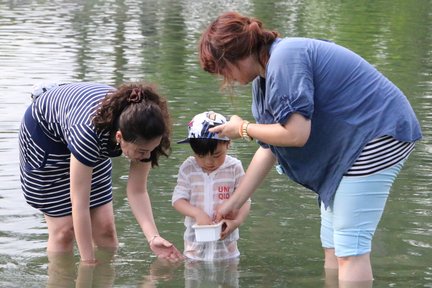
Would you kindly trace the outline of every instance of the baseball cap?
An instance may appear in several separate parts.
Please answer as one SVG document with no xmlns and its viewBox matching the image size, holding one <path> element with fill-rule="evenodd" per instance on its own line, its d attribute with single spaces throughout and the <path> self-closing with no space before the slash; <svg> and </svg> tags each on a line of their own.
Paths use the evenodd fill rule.
<svg viewBox="0 0 432 288">
<path fill-rule="evenodd" d="M 213 133 L 208 131 L 208 129 L 223 124 L 227 122 L 225 117 L 218 113 L 211 111 L 207 111 L 202 113 L 195 115 L 192 120 L 188 124 L 188 135 L 186 139 L 177 142 L 178 144 L 189 143 L 190 138 L 207 139 L 213 139 L 226 141 L 231 140 L 227 137 L 219 137 L 217 133 Z"/>
</svg>

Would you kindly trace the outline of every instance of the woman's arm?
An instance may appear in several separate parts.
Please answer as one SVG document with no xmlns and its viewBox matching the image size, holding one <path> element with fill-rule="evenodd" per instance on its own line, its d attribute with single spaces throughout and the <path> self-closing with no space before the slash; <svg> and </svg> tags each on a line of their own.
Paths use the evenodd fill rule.
<svg viewBox="0 0 432 288">
<path fill-rule="evenodd" d="M 311 121 L 300 114 L 296 113 L 293 113 L 284 125 L 278 124 L 261 124 L 251 123 L 247 125 L 247 133 L 250 137 L 268 144 L 276 146 L 289 147 L 301 147 L 305 145 L 309 137 L 311 128 Z M 220 137 L 226 136 L 232 139 L 240 138 L 240 133 L 244 120 L 240 117 L 234 114 L 230 119 L 230 121 L 225 124 L 209 129 L 209 131 L 219 133 Z"/>
<path fill-rule="evenodd" d="M 223 203 L 217 210 L 216 221 L 218 222 L 228 215 L 236 210 L 240 209 L 252 195 L 262 182 L 275 163 L 276 160 L 270 149 L 265 149 L 260 147 L 256 152 L 244 176 L 235 193 L 231 196 L 229 200 Z"/>
<path fill-rule="evenodd" d="M 226 226 L 221 233 L 221 239 L 224 239 L 237 228 L 244 223 L 244 222 L 249 214 L 251 205 L 251 201 L 246 201 L 240 209 L 235 219 L 231 220 L 229 219 L 225 219 L 224 221 Z"/>
<path fill-rule="evenodd" d="M 92 167 L 87 166 L 78 161 L 73 155 L 71 155 L 70 166 L 70 193 L 72 205 L 72 216 L 75 236 L 77 243 L 81 259 L 81 261 L 87 262 L 91 262 L 95 260 L 93 245 L 91 220 L 89 207 L 92 175 Z"/>
<path fill-rule="evenodd" d="M 147 181 L 151 165 L 150 163 L 143 163 L 136 161 L 131 161 L 127 186 L 127 195 L 130 207 L 146 238 L 149 242 L 153 236 L 159 234 L 154 219 L 150 199 L 147 190 Z"/>
<path fill-rule="evenodd" d="M 183 258 L 182 254 L 174 247 L 174 245 L 160 236 L 154 220 L 151 203 L 147 189 L 147 181 L 151 165 L 150 163 L 144 163 L 136 161 L 131 161 L 129 173 L 129 177 L 127 187 L 127 194 L 130 207 L 146 238 L 152 251 L 159 257 L 164 258 L 169 258 L 175 260 Z"/>
</svg>

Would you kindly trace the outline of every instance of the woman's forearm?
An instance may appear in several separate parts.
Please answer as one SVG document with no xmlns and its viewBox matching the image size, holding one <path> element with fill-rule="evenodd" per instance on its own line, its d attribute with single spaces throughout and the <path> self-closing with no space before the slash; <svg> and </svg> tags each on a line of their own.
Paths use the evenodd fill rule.
<svg viewBox="0 0 432 288">
<path fill-rule="evenodd" d="M 128 198 L 129 204 L 134 215 L 144 234 L 148 241 L 150 241 L 152 237 L 159 234 L 158 230 L 155 223 L 150 199 L 147 191 L 134 192 L 128 191 Z"/>
<path fill-rule="evenodd" d="M 72 217 L 75 236 L 81 259 L 84 261 L 93 261 L 95 258 L 93 245 L 92 230 L 89 204 L 90 202 L 90 196 L 92 173 L 92 168 L 85 165 L 80 162 L 71 154 L 70 177 L 70 193 L 72 205 Z"/>
<path fill-rule="evenodd" d="M 92 236 L 92 230 L 90 217 L 90 213 L 89 209 L 81 209 L 73 207 L 72 211 L 74 227 L 74 232 L 78 248 L 80 255 L 82 261 L 93 261 L 95 258 Z"/>
<path fill-rule="evenodd" d="M 278 124 L 260 124 L 250 123 L 247 127 L 247 132 L 249 136 L 255 139 L 271 145 L 277 146 L 290 147 L 301 147 L 305 145 L 309 137 L 310 133 L 311 125 L 311 121 L 300 114 L 294 113 L 289 117 L 287 121 L 284 125 Z"/>
<path fill-rule="evenodd" d="M 256 152 L 247 170 L 245 175 L 236 191 L 232 196 L 229 201 L 232 201 L 235 209 L 240 209 L 243 205 L 248 200 L 263 181 L 268 173 L 274 165 L 276 160 L 272 153 L 270 149 L 265 149 L 260 147 Z"/>
<path fill-rule="evenodd" d="M 151 202 L 150 198 L 147 191 L 147 180 L 150 168 L 150 163 L 145 163 L 131 162 L 127 187 L 127 195 L 129 204 L 134 215 L 144 234 L 148 241 L 150 241 L 152 237 L 159 234 L 154 219 Z"/>
</svg>

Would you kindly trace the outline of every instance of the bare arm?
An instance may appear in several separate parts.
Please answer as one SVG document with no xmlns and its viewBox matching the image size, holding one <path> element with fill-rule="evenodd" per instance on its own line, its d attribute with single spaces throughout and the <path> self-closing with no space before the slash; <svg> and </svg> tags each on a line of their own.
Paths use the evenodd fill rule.
<svg viewBox="0 0 432 288">
<path fill-rule="evenodd" d="M 174 247 L 174 245 L 160 236 L 154 220 L 151 203 L 147 189 L 147 181 L 150 169 L 151 168 L 150 163 L 144 163 L 136 161 L 131 161 L 127 189 L 128 200 L 132 211 L 144 234 L 151 249 L 158 257 L 176 260 L 183 258 L 182 254 Z"/>
<path fill-rule="evenodd" d="M 92 168 L 81 163 L 71 154 L 70 167 L 70 191 L 72 206 L 72 216 L 75 236 L 77 243 L 80 255 L 82 261 L 93 261 L 95 257 L 93 248 L 92 231 L 90 212 L 89 206 L 90 200 L 91 183 L 92 175 Z"/>
<path fill-rule="evenodd" d="M 130 207 L 147 240 L 150 241 L 153 236 L 159 234 L 153 216 L 151 204 L 147 189 L 147 181 L 150 169 L 150 163 L 143 163 L 135 161 L 131 161 L 127 189 L 127 195 Z"/>
<path fill-rule="evenodd" d="M 275 124 L 262 124 L 250 123 L 247 127 L 247 131 L 248 135 L 255 139 L 274 146 L 291 147 L 303 147 L 309 138 L 311 127 L 311 121 L 300 114 L 294 113 L 288 118 L 287 122 L 283 125 L 277 123 Z M 210 129 L 211 132 L 217 132 L 221 137 L 226 136 L 232 139 L 240 138 L 240 131 L 243 121 L 243 119 L 234 114 L 226 124 L 220 125 Z"/>
<path fill-rule="evenodd" d="M 190 204 L 188 200 L 181 198 L 183 199 L 178 199 L 173 205 L 176 210 L 180 213 L 185 216 L 188 216 L 194 218 L 197 224 L 200 225 L 207 225 L 212 224 L 212 220 L 210 216 L 204 211 L 201 209 Z"/>
<path fill-rule="evenodd" d="M 225 229 L 221 232 L 221 239 L 224 239 L 237 228 L 244 223 L 244 222 L 249 214 L 251 205 L 251 201 L 246 201 L 240 209 L 235 219 L 232 220 L 226 219 L 224 221 L 226 225 Z"/>
<path fill-rule="evenodd" d="M 219 221 L 232 212 L 241 208 L 252 195 L 262 182 L 275 163 L 276 160 L 272 153 L 270 149 L 265 149 L 260 146 L 256 152 L 239 186 L 229 200 L 225 202 L 219 207 L 217 212 L 216 221 Z"/>
</svg>

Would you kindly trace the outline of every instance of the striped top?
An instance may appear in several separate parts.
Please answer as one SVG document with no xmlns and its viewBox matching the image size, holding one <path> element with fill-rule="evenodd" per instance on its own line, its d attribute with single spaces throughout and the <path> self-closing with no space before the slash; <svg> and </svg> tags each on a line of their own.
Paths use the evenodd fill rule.
<svg viewBox="0 0 432 288">
<path fill-rule="evenodd" d="M 239 185 L 240 181 L 244 174 L 244 170 L 241 161 L 231 156 L 227 155 L 223 164 L 216 170 L 210 173 L 205 173 L 197 163 L 194 157 L 190 156 L 184 161 L 180 167 L 177 179 L 177 183 L 172 196 L 172 204 L 181 199 L 187 200 L 192 206 L 197 207 L 206 212 L 212 219 L 215 215 L 215 211 L 217 207 L 229 199 Z M 199 260 L 217 260 L 238 257 L 239 253 L 236 242 L 239 238 L 239 229 L 237 228 L 223 240 L 219 240 L 214 242 L 206 243 L 196 241 L 195 231 L 192 227 L 196 222 L 193 217 L 186 216 L 184 220 L 184 224 L 186 228 L 184 233 L 185 249 L 184 254 L 189 258 Z"/>
<path fill-rule="evenodd" d="M 353 165 L 344 176 L 362 176 L 369 175 L 394 165 L 407 157 L 414 148 L 416 142 L 406 142 L 400 141 L 390 136 L 383 136 L 368 142 Z"/>
<path fill-rule="evenodd" d="M 94 83 L 71 83 L 54 88 L 49 90 L 40 96 L 34 101 L 32 114 L 48 137 L 53 141 L 65 144 L 70 151 L 79 161 L 88 166 L 93 167 L 103 160 L 113 156 L 120 156 L 122 151 L 112 152 L 113 144 L 107 131 L 103 133 L 96 133 L 92 120 L 98 106 L 107 93 L 115 88 L 107 85 Z"/>
<path fill-rule="evenodd" d="M 186 199 L 192 205 L 200 208 L 208 214 L 212 219 L 215 215 L 216 207 L 227 201 L 237 188 L 244 173 L 244 170 L 241 161 L 231 156 L 227 155 L 223 164 L 216 170 L 208 174 L 204 172 L 198 164 L 193 156 L 188 157 L 182 164 L 179 169 L 177 180 L 177 184 L 172 195 L 172 204 L 181 199 Z M 195 224 L 195 220 L 191 217 L 185 217 L 185 225 L 189 230 Z M 193 240 L 193 237 L 187 237 L 185 239 Z M 195 232 L 191 230 L 190 236 Z"/>
</svg>

